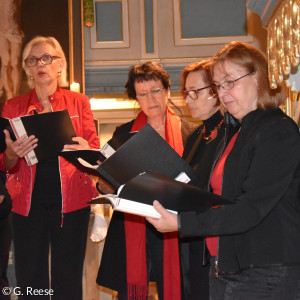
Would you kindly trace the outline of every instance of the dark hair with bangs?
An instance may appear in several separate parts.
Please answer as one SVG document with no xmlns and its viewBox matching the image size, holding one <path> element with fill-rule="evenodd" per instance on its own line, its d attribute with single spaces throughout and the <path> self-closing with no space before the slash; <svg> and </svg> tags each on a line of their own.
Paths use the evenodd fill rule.
<svg viewBox="0 0 300 300">
<path fill-rule="evenodd" d="M 157 81 L 161 81 L 162 85 L 163 85 L 164 89 L 168 90 L 170 87 L 170 77 L 168 73 L 163 69 L 161 65 L 156 62 L 149 61 L 142 64 L 132 66 L 129 71 L 128 75 L 128 79 L 124 87 L 125 87 L 128 95 L 129 99 L 135 99 L 136 101 L 136 93 L 135 88 L 134 86 L 135 82 L 141 82 L 153 80 Z"/>
<path fill-rule="evenodd" d="M 212 77 L 215 67 L 218 65 L 223 65 L 227 62 L 237 65 L 245 69 L 246 73 L 255 72 L 257 77 L 258 99 L 257 105 L 258 109 L 272 109 L 277 108 L 284 103 L 285 99 L 285 95 L 283 89 L 279 86 L 275 89 L 271 89 L 270 86 L 268 76 L 268 65 L 267 60 L 265 56 L 261 51 L 254 47 L 245 43 L 239 42 L 231 42 L 223 47 L 218 53 L 214 56 L 211 69 L 212 71 Z"/>
</svg>

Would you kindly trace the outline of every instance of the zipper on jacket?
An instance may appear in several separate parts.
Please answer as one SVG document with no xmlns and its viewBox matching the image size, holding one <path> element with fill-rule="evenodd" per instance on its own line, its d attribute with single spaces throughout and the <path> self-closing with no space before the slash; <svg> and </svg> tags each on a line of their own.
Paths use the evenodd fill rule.
<svg viewBox="0 0 300 300">
<path fill-rule="evenodd" d="M 214 277 L 217 278 L 218 278 L 218 274 L 219 276 L 218 271 L 219 271 L 218 268 L 219 252 L 219 244 L 220 240 L 218 235 L 217 253 L 217 256 L 215 257 L 214 268 Z"/>
<path fill-rule="evenodd" d="M 218 155 L 213 164 L 210 172 L 208 184 L 207 189 L 208 192 L 210 189 L 210 184 L 211 178 L 215 165 L 222 155 L 226 147 L 228 139 L 229 133 L 229 127 L 225 126 L 224 143 L 218 154 Z M 214 274 L 215 278 L 218 278 L 218 268 L 219 250 L 219 236 L 218 238 L 217 255 L 216 254 L 214 265 Z M 205 257 L 205 256 L 206 249 L 203 253 L 203 261 Z M 204 241 L 206 245 L 206 237 Z M 222 185 L 223 187 L 223 178 L 222 180 Z M 222 187 L 221 188 L 222 191 Z"/>
<path fill-rule="evenodd" d="M 63 208 L 63 200 L 62 187 L 61 174 L 60 165 L 60 161 L 58 156 L 58 163 L 59 173 L 60 179 L 61 195 L 61 200 L 62 204 L 61 213 L 61 229 L 63 226 L 64 217 Z"/>
<path fill-rule="evenodd" d="M 216 256 L 214 264 L 214 277 L 217 278 L 218 278 L 218 256 Z M 218 241 L 219 243 L 219 239 L 218 237 Z"/>
<path fill-rule="evenodd" d="M 30 178 L 31 187 L 30 198 L 29 207 L 27 212 L 27 216 L 28 216 L 31 208 L 32 200 L 32 195 L 34 186 L 33 182 L 33 178 L 31 177 L 33 177 L 32 172 L 32 166 L 28 167 L 30 168 L 30 175 L 31 173 Z M 20 168 L 22 167 L 21 165 Z"/>
</svg>

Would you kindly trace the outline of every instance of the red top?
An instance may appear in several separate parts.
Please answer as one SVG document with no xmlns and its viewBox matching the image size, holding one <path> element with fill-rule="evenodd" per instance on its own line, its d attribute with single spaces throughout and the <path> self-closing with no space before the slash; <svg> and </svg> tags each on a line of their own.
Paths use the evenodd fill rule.
<svg viewBox="0 0 300 300">
<path fill-rule="evenodd" d="M 67 109 L 77 136 L 87 140 L 91 148 L 98 148 L 100 146 L 88 97 L 81 94 L 58 87 L 56 92 L 48 97 L 52 107 L 53 111 Z M 63 211 L 65 213 L 71 212 L 88 206 L 87 201 L 98 195 L 97 191 L 90 177 L 86 174 L 80 171 L 70 163 L 63 158 L 59 156 L 59 166 L 61 183 L 61 187 Z M 0 170 L 7 173 L 6 187 L 11 196 L 13 204 L 12 211 L 23 216 L 28 216 L 31 205 L 31 197 L 35 179 L 36 169 L 36 165 L 29 167 L 23 158 L 19 160 L 15 166 L 9 170 L 6 169 L 5 162 L 5 152 L 0 154 Z M 8 118 L 13 118 L 24 115 L 30 115 L 34 114 L 34 109 L 40 112 L 44 109 L 34 89 L 27 93 L 6 101 L 3 108 L 2 116 Z"/>
<path fill-rule="evenodd" d="M 228 144 L 226 148 L 221 157 L 216 164 L 211 177 L 211 181 L 210 184 L 212 188 L 214 194 L 216 194 L 221 195 L 222 189 L 222 182 L 224 167 L 227 158 L 234 145 L 235 142 L 238 134 L 238 131 L 232 138 Z M 206 241 L 207 247 L 212 257 L 213 256 L 217 256 L 218 250 L 218 237 L 214 236 L 210 237 L 206 237 Z"/>
</svg>

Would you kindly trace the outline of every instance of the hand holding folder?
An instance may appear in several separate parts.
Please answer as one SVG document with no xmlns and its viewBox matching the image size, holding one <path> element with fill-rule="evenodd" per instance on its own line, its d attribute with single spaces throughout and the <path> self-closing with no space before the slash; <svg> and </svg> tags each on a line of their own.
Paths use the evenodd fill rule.
<svg viewBox="0 0 300 300">
<path fill-rule="evenodd" d="M 61 155 L 83 171 L 87 172 L 92 175 L 100 177 L 117 189 L 118 188 L 132 178 L 143 172 L 152 170 L 173 178 L 183 171 L 191 180 L 194 176 L 194 171 L 190 166 L 148 123 L 142 129 L 127 140 L 124 144 L 108 157 L 103 160 L 98 159 L 103 162 L 100 166 L 96 164 L 92 165 L 85 156 L 84 151 L 69 153 L 62 152 Z M 103 148 L 100 150 L 90 150 L 91 154 L 99 153 L 99 159 Z M 117 140 L 122 137 L 116 137 Z M 69 157 L 73 154 L 73 158 Z M 93 160 L 97 161 L 98 158 Z"/>
<path fill-rule="evenodd" d="M 232 203 L 232 202 L 218 195 L 200 190 L 199 188 L 193 186 L 173 179 L 153 171 L 149 171 L 141 174 L 133 178 L 119 188 L 117 195 L 103 195 L 93 199 L 88 203 L 93 204 L 111 204 L 114 209 L 119 211 L 157 218 L 161 216 L 153 207 L 153 201 L 158 200 L 165 208 L 174 213 L 189 211 L 203 212 L 217 205 L 223 205 Z"/>
<path fill-rule="evenodd" d="M 72 137 L 76 136 L 69 114 L 67 110 L 63 110 L 42 114 L 26 115 L 10 119 L 4 118 L 0 118 L 0 136 L 1 152 L 5 151 L 5 137 L 3 131 L 6 128 L 10 133 L 12 140 L 15 140 L 25 135 L 29 137 L 33 135 L 38 139 L 38 146 L 27 154 L 25 157 L 26 161 L 29 166 L 33 165 L 41 161 L 58 156 L 58 154 L 63 148 L 65 144 L 74 144 Z"/>
</svg>

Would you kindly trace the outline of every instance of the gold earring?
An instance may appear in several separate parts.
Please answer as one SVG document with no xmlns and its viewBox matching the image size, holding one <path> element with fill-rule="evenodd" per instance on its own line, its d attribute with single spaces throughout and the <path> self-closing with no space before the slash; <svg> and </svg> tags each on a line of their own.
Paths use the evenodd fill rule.
<svg viewBox="0 0 300 300">
<path fill-rule="evenodd" d="M 61 76 L 61 71 L 58 71 L 58 76 Z"/>
<path fill-rule="evenodd" d="M 33 80 L 34 79 L 33 75 L 30 75 L 30 79 Z"/>
</svg>

